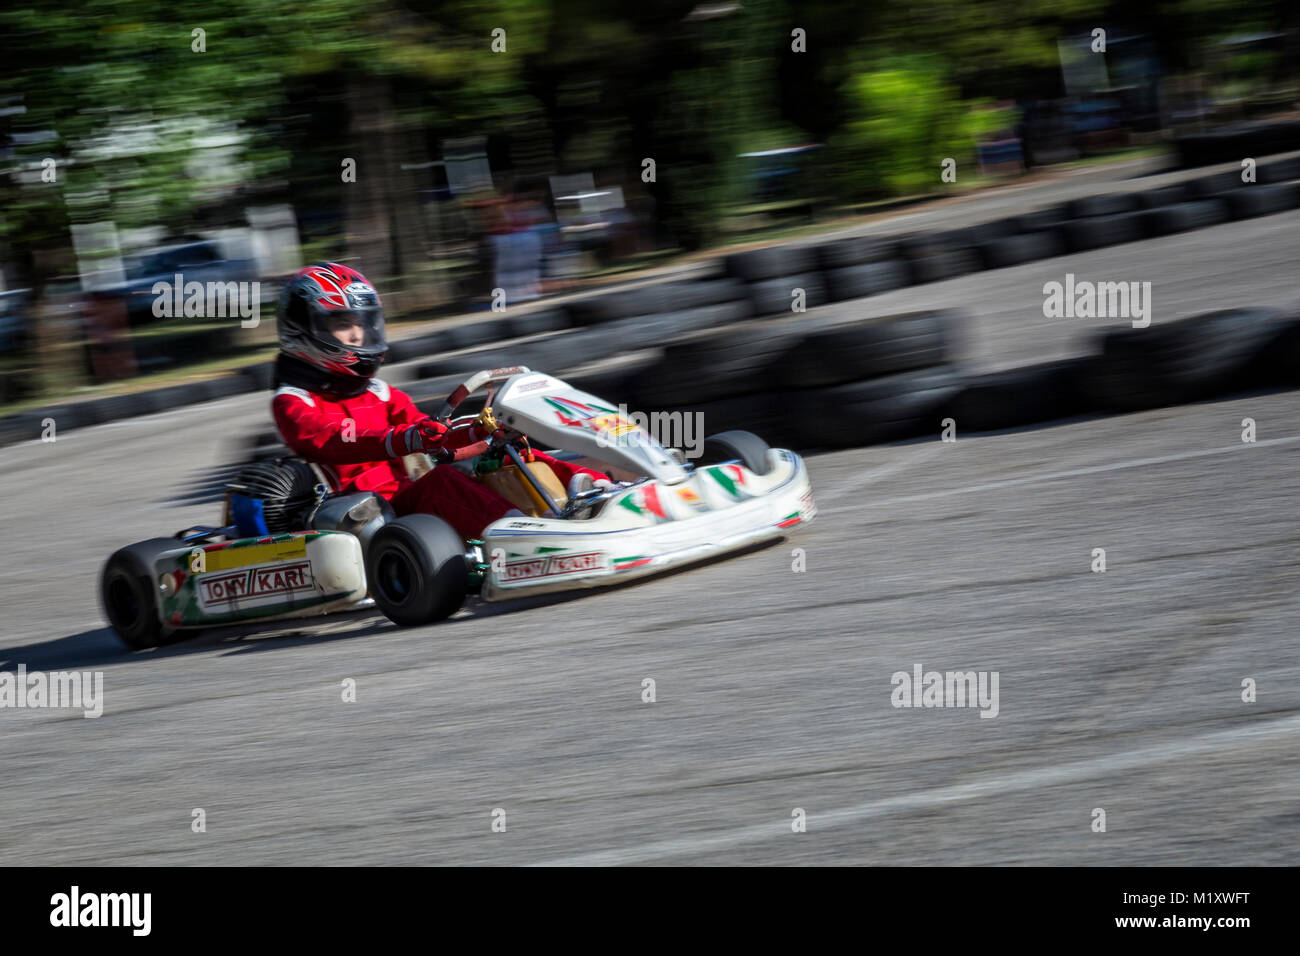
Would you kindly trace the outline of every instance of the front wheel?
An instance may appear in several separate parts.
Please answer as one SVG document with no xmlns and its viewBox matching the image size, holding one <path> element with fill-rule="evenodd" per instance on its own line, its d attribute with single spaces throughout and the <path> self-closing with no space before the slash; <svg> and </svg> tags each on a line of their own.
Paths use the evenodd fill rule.
<svg viewBox="0 0 1300 956">
<path fill-rule="evenodd" d="M 365 558 L 368 588 L 378 607 L 390 620 L 401 626 L 417 626 L 443 620 L 464 606 L 469 581 L 469 569 L 465 558 L 466 548 L 459 535 L 443 520 L 429 514 L 411 514 L 387 523 L 371 539 Z"/>
<path fill-rule="evenodd" d="M 731 430 L 707 437 L 704 443 L 702 457 L 699 464 L 703 465 L 714 464 L 726 461 L 738 460 L 750 471 L 758 475 L 766 475 L 771 469 L 768 459 L 769 445 L 751 432 L 740 430 Z"/>
</svg>

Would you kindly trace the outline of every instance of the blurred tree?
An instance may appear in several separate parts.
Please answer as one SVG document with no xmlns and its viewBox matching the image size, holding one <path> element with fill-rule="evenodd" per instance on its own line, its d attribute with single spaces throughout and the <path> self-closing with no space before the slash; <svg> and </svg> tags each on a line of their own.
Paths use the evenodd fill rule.
<svg viewBox="0 0 1300 956">
<path fill-rule="evenodd" d="M 313 229 L 337 233 L 336 254 L 358 256 L 378 280 L 418 268 L 430 249 L 418 196 L 432 182 L 423 168 L 448 137 L 486 136 L 511 177 L 535 180 L 546 172 L 596 172 L 628 186 L 629 202 L 651 213 L 664 238 L 690 248 L 712 241 L 723 209 L 742 193 L 736 153 L 807 140 L 835 143 L 847 156 L 846 194 L 879 184 L 906 189 L 909 164 L 920 163 L 928 177 L 934 149 L 955 149 L 970 137 L 963 98 L 1047 98 L 1061 91 L 1056 39 L 1100 26 L 1146 32 L 1158 40 L 1161 58 L 1175 69 L 1196 63 L 1204 40 L 1242 30 L 1298 29 L 1300 14 L 1294 0 L 1159 0 L 1139 7 L 1101 0 L 915 0 L 862 5 L 858 0 L 671 0 L 619 7 L 597 0 L 220 0 L 194 0 L 183 7 L 161 0 L 98 0 L 53 7 L 15 0 L 0 11 L 7 67 L 0 81 L 0 131 L 12 147 L 0 185 L 4 232 L 16 257 L 30 259 L 33 249 L 66 246 L 69 223 L 111 220 L 121 227 L 160 226 L 174 235 L 192 228 L 200 213 L 274 195 L 289 198 Z M 42 183 L 38 175 L 43 158 L 59 160 L 57 183 Z M 357 183 L 341 181 L 342 158 L 358 160 Z M 791 30 L 806 31 L 806 53 L 791 50 Z M 640 180 L 644 158 L 656 159 L 656 181 Z M 503 30 L 504 51 L 492 48 L 493 30 Z"/>
<path fill-rule="evenodd" d="M 883 194 L 911 194 L 935 189 L 939 181 L 941 162 L 950 157 L 967 169 L 979 135 L 989 131 L 990 117 L 971 108 L 977 104 L 962 100 L 935 57 L 916 56 L 889 61 L 883 68 L 858 75 L 845 84 L 852 117 L 832 139 L 828 164 L 844 198 L 861 199 Z"/>
</svg>

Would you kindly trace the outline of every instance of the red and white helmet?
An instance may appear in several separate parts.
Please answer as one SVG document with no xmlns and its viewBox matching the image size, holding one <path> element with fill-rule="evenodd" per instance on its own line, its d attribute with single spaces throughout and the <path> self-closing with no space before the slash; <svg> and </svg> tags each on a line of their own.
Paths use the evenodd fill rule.
<svg viewBox="0 0 1300 956">
<path fill-rule="evenodd" d="M 387 351 L 383 314 L 379 295 L 361 273 L 335 262 L 310 265 L 298 272 L 284 287 L 278 311 L 278 334 L 281 350 L 331 374 L 369 379 L 375 375 Z"/>
</svg>

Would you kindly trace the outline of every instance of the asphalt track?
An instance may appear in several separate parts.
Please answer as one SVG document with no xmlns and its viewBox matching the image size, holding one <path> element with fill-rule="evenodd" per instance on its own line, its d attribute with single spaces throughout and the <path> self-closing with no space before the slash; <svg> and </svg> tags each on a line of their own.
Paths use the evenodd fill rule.
<svg viewBox="0 0 1300 956">
<path fill-rule="evenodd" d="M 156 652 L 126 655 L 102 625 L 94 584 L 101 563 L 116 545 L 216 519 L 214 506 L 185 496 L 230 454 L 232 438 L 267 425 L 266 396 L 245 396 L 0 449 L 0 520 L 7 559 L 0 588 L 0 670 L 103 670 L 105 715 L 86 720 L 76 711 L 0 709 L 0 862 L 8 864 L 1213 864 L 1294 864 L 1300 843 L 1300 687 L 1299 392 L 1280 392 L 1012 432 L 920 441 L 810 457 L 821 518 L 794 539 L 729 560 L 618 590 L 532 604 L 483 606 L 438 627 L 403 632 L 373 613 L 274 633 L 210 636 Z M 1292 304 L 1300 242 L 1293 213 L 970 276 L 823 309 L 847 314 L 962 305 L 975 317 L 964 352 L 981 369 L 1074 355 L 1097 320 L 1043 319 L 1041 283 L 1073 271 L 1080 279 L 1152 281 L 1156 322 L 1214 307 Z M 982 720 L 975 709 L 893 709 L 891 674 L 923 669 L 998 671 L 999 716 Z M 1258 442 L 1241 442 L 1242 418 L 1256 419 Z M 807 811 L 807 833 L 791 832 L 793 809 Z M 1091 572 L 1092 549 L 1106 549 L 1107 571 Z M 191 832 L 193 809 L 205 809 L 207 832 Z M 1258 700 L 1241 701 L 1242 679 L 1256 681 Z M 643 679 L 654 678 L 657 702 L 642 703 Z M 344 679 L 356 680 L 357 702 L 341 701 Z M 1106 810 L 1106 833 L 1092 831 L 1094 808 Z M 492 832 L 493 809 L 506 811 L 506 832 Z M 794 547 L 803 548 L 807 572 L 792 572 Z"/>
</svg>

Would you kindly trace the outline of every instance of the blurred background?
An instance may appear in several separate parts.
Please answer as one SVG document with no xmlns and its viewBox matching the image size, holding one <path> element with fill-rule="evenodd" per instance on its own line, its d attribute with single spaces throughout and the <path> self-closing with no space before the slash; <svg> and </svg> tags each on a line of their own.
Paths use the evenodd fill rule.
<svg viewBox="0 0 1300 956">
<path fill-rule="evenodd" d="M 0 102 L 0 414 L 62 397 L 209 373 L 265 359 L 274 349 L 273 307 L 281 279 L 312 260 L 348 261 L 379 286 L 393 330 L 489 307 L 493 288 L 514 304 L 607 284 L 734 244 L 804 235 L 919 199 L 1034 177 L 1048 167 L 1155 153 L 1177 165 L 1231 157 L 1193 154 L 1188 144 L 1228 124 L 1297 118 L 1300 3 L 1183 0 L 1137 5 L 1078 0 L 993 0 L 658 2 L 621 7 L 592 0 L 196 2 L 180 7 L 150 0 L 96 0 L 62 9 L 16 5 L 0 14 L 5 63 Z M 154 318 L 152 287 L 179 272 L 198 281 L 260 281 L 266 321 L 252 330 L 228 319 Z M 961 172 L 956 183 L 941 182 L 938 164 L 949 157 Z M 1092 56 L 1098 26 L 1105 29 L 1105 57 Z"/>
</svg>

